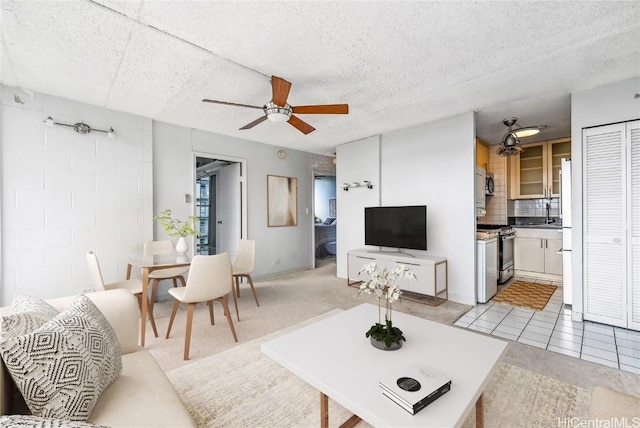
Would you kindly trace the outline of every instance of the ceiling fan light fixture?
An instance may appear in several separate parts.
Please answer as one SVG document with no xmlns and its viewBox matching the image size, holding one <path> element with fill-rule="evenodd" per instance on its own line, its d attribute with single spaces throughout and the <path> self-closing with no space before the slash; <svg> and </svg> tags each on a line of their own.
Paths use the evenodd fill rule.
<svg viewBox="0 0 640 428">
<path fill-rule="evenodd" d="M 288 104 L 283 107 L 277 105 L 271 102 L 266 104 L 264 109 L 268 119 L 273 122 L 285 122 L 289 120 L 292 114 L 291 108 Z"/>
<path fill-rule="evenodd" d="M 517 118 L 515 117 L 511 117 L 503 120 L 503 124 L 508 127 L 508 131 L 503 137 L 499 147 L 496 151 L 496 154 L 503 157 L 512 156 L 516 155 L 522 152 L 525 149 L 519 145 L 520 142 L 519 137 L 516 131 L 512 130 L 512 126 L 516 124 Z"/>
<path fill-rule="evenodd" d="M 278 112 L 274 112 L 276 113 L 271 113 L 268 115 L 268 119 L 273 122 L 285 122 L 289 120 L 290 116 L 289 114 Z"/>
<path fill-rule="evenodd" d="M 508 132 L 504 137 L 501 144 L 506 147 L 511 147 L 515 146 L 520 143 L 517 133 L 513 132 Z"/>
<path fill-rule="evenodd" d="M 524 128 L 518 129 L 514 131 L 515 135 L 519 138 L 523 138 L 532 136 L 538 134 L 540 131 L 540 129 L 536 127 L 536 128 L 531 127 L 533 128 Z"/>
<path fill-rule="evenodd" d="M 503 157 L 513 156 L 517 155 L 523 151 L 524 151 L 524 148 L 520 146 L 514 145 L 516 146 L 506 146 L 501 144 L 497 151 L 496 149 L 496 154 Z"/>
</svg>

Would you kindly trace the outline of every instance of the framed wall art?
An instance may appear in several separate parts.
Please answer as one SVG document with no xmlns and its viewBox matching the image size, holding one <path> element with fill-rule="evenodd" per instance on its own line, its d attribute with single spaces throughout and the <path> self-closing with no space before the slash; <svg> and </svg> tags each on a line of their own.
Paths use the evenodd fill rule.
<svg viewBox="0 0 640 428">
<path fill-rule="evenodd" d="M 267 175 L 267 203 L 268 227 L 297 226 L 297 178 L 272 175 Z"/>
</svg>

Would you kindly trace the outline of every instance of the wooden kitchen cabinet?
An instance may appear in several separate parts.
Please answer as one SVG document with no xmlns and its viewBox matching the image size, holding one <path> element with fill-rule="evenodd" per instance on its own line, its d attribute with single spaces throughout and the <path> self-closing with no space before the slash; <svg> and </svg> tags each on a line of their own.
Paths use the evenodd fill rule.
<svg viewBox="0 0 640 428">
<path fill-rule="evenodd" d="M 511 158 L 511 195 L 511 199 L 520 199 L 543 198 L 559 197 L 560 191 L 560 159 L 571 157 L 571 142 L 570 138 L 559 139 L 521 145 L 525 150 L 518 155 Z"/>
<path fill-rule="evenodd" d="M 562 273 L 562 255 L 558 253 L 562 245 L 562 229 L 550 229 L 518 228 L 514 228 L 516 235 L 514 241 L 514 269 L 516 275 L 520 275 L 552 280 L 560 280 Z"/>
<path fill-rule="evenodd" d="M 486 207 L 486 197 L 485 193 L 486 183 L 486 172 L 484 168 L 476 166 L 475 179 L 475 201 L 476 215 L 485 215 L 480 213 L 484 211 Z"/>
<path fill-rule="evenodd" d="M 490 150 L 488 146 L 483 142 L 479 139 L 476 138 L 476 165 L 483 168 L 487 171 L 489 171 L 490 155 Z"/>
</svg>

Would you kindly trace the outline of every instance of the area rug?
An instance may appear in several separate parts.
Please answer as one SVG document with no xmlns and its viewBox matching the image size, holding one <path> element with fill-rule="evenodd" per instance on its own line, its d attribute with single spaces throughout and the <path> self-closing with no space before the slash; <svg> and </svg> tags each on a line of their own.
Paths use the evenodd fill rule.
<svg viewBox="0 0 640 428">
<path fill-rule="evenodd" d="M 537 310 L 543 310 L 544 308 L 555 291 L 557 287 L 552 285 L 517 280 L 510 285 L 495 296 L 491 301 L 504 303 L 516 306 L 522 306 Z"/>
<path fill-rule="evenodd" d="M 319 425 L 320 415 L 318 391 L 262 353 L 259 347 L 262 343 L 315 321 L 338 312 L 334 310 L 318 317 L 240 345 L 226 351 L 173 370 L 168 373 L 169 378 L 185 403 L 197 425 L 201 427 L 314 427 Z M 485 393 L 485 426 L 496 427 L 542 427 L 557 426 L 559 418 L 586 417 L 588 413 L 589 391 L 509 364 L 500 364 Z M 330 399 L 329 410 L 329 426 L 338 426 L 352 415 Z M 468 427 L 475 426 L 474 411 L 463 426 Z M 370 427 L 366 422 L 360 422 L 357 427 Z"/>
</svg>

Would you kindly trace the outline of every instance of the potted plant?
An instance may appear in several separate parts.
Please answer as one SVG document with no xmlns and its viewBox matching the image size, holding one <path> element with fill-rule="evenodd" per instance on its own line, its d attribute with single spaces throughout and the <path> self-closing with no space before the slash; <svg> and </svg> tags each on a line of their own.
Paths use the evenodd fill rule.
<svg viewBox="0 0 640 428">
<path fill-rule="evenodd" d="M 362 293 L 375 295 L 378 301 L 379 317 L 378 322 L 371 327 L 364 335 L 370 339 L 373 346 L 380 349 L 389 350 L 399 349 L 406 340 L 401 330 L 392 324 L 392 303 L 398 299 L 402 293 L 397 284 L 397 280 L 401 278 L 416 279 L 415 274 L 403 264 L 396 264 L 392 270 L 385 268 L 381 271 L 374 261 L 363 266 L 358 275 L 368 274 L 368 279 L 360 285 L 359 295 Z M 382 297 L 385 299 L 385 323 L 382 325 L 381 302 Z"/>
<path fill-rule="evenodd" d="M 176 252 L 180 255 L 186 254 L 188 250 L 188 246 L 185 237 L 190 236 L 200 236 L 200 233 L 195 230 L 195 226 L 198 218 L 194 216 L 187 217 L 187 220 L 183 221 L 172 217 L 172 213 L 170 209 L 166 209 L 154 217 L 154 220 L 158 220 L 166 234 L 172 237 L 178 237 L 178 240 L 176 244 Z"/>
</svg>

